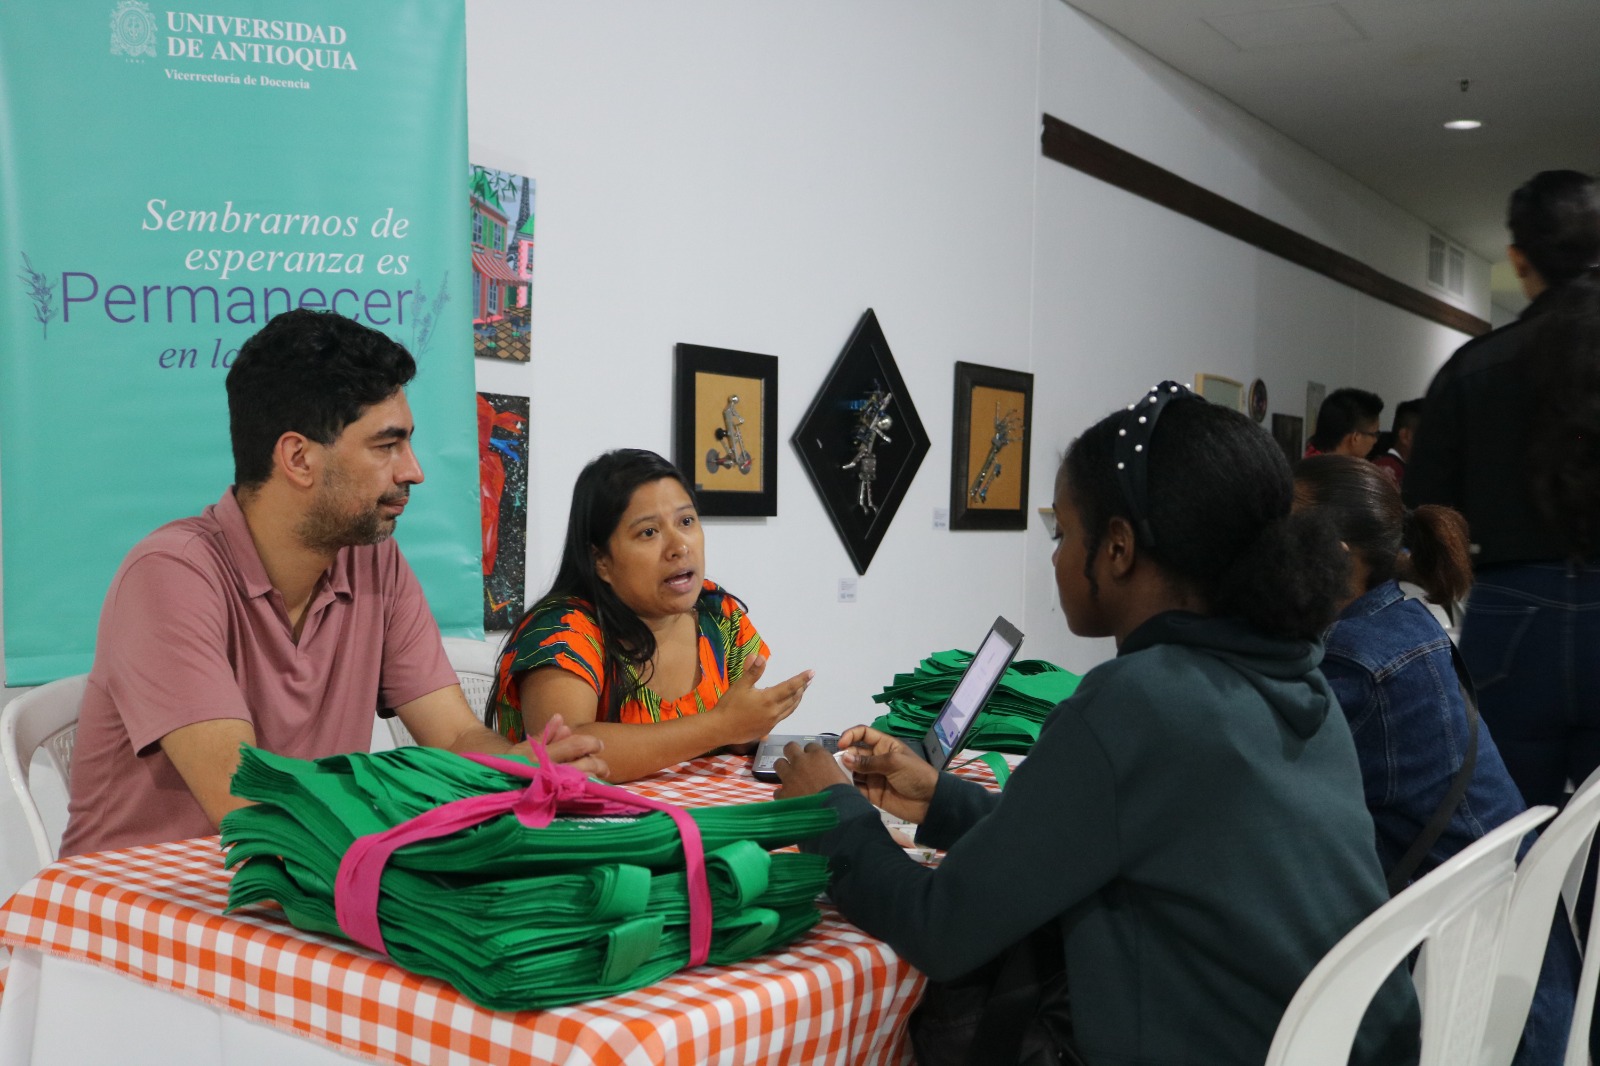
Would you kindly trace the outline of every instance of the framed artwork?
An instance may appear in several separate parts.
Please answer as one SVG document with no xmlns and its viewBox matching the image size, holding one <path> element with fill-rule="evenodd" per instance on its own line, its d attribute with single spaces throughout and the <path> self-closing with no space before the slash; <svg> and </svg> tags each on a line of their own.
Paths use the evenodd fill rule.
<svg viewBox="0 0 1600 1066">
<path fill-rule="evenodd" d="M 865 574 L 931 444 L 873 310 L 867 310 L 793 434 L 792 443 L 858 574 Z"/>
<path fill-rule="evenodd" d="M 1264 380 L 1260 378 L 1255 378 L 1248 391 L 1248 412 L 1254 421 L 1261 423 L 1265 421 L 1268 405 L 1268 392 Z"/>
<path fill-rule="evenodd" d="M 1021 530 L 1026 528 L 1031 430 L 1032 374 L 962 362 L 955 363 L 955 376 L 950 511 L 951 530 Z"/>
<path fill-rule="evenodd" d="M 1271 428 L 1272 436 L 1283 450 L 1291 466 L 1298 462 L 1303 454 L 1303 421 L 1301 417 L 1279 413 L 1272 414 Z"/>
<path fill-rule="evenodd" d="M 1326 396 L 1326 388 L 1325 384 L 1308 381 L 1306 391 L 1306 405 L 1303 425 L 1307 439 L 1316 433 L 1317 423 L 1321 406 Z"/>
<path fill-rule="evenodd" d="M 772 516 L 777 514 L 778 359 L 774 356 L 680 343 L 675 348 L 674 401 L 674 463 L 695 487 L 702 516 Z"/>
<path fill-rule="evenodd" d="M 535 185 L 531 178 L 469 163 L 471 226 L 471 304 L 475 356 L 525 362 L 531 359 L 530 337 Z"/>
<path fill-rule="evenodd" d="M 1241 382 L 1220 375 L 1208 374 L 1196 374 L 1194 392 L 1210 402 L 1243 412 L 1245 408 L 1245 387 Z"/>
<path fill-rule="evenodd" d="M 511 628 L 522 614 L 525 598 L 526 533 L 528 526 L 528 483 L 529 397 L 477 393 L 484 604 L 484 629 L 502 630 Z"/>
</svg>

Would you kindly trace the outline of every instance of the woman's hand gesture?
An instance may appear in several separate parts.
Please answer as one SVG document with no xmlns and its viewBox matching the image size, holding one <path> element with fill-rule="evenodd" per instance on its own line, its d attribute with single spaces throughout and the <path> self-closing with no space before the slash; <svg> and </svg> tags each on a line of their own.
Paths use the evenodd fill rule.
<svg viewBox="0 0 1600 1066">
<path fill-rule="evenodd" d="M 712 710 L 722 728 L 722 743 L 732 745 L 752 743 L 772 732 L 773 728 L 795 710 L 814 675 L 814 671 L 808 670 L 768 688 L 758 689 L 754 686 L 764 673 L 767 660 L 765 656 L 757 656 L 748 662 L 742 675 L 730 685 Z"/>
</svg>

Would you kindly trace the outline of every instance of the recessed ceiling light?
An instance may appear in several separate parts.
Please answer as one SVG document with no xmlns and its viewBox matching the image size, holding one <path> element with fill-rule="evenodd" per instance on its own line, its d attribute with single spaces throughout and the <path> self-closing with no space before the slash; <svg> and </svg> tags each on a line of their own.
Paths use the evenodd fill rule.
<svg viewBox="0 0 1600 1066">
<path fill-rule="evenodd" d="M 1451 130 L 1473 130 L 1482 127 L 1482 121 L 1467 119 L 1451 120 L 1443 123 L 1444 128 Z"/>
</svg>

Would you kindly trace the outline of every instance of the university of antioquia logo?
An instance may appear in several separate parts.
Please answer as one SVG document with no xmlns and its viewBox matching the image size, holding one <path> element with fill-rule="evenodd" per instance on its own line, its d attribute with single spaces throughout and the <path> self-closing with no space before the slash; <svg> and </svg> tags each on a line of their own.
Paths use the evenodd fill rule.
<svg viewBox="0 0 1600 1066">
<path fill-rule="evenodd" d="M 156 22 L 147 3 L 136 0 L 121 0 L 113 11 L 110 19 L 111 33 L 110 54 L 134 57 L 144 55 L 155 57 Z"/>
</svg>

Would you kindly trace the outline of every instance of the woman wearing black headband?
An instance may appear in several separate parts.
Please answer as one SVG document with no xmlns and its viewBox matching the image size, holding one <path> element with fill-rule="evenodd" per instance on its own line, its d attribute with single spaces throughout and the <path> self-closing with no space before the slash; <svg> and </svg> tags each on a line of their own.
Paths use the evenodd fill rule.
<svg viewBox="0 0 1600 1066">
<path fill-rule="evenodd" d="M 1058 594 L 1073 633 L 1117 638 L 1118 657 L 1091 670 L 1045 723 L 1035 747 L 999 796 L 923 764 L 900 743 L 861 726 L 845 734 L 860 792 L 824 751 L 790 748 L 781 796 L 827 791 L 842 822 L 814 845 L 835 860 L 831 893 L 845 915 L 941 983 L 922 1005 L 913 1037 L 920 1058 L 948 1049 L 959 1037 L 938 1037 L 940 1006 L 960 1017 L 965 996 L 982 997 L 1041 945 L 1064 959 L 1065 997 L 1052 982 L 1047 1022 L 1012 1026 L 1033 1042 L 1069 1048 L 1086 1063 L 1260 1064 L 1286 1005 L 1307 973 L 1344 934 L 1386 899 L 1350 732 L 1319 669 L 1319 633 L 1331 619 L 1349 567 L 1325 519 L 1291 513 L 1293 490 L 1287 461 L 1270 436 L 1239 412 L 1206 403 L 1169 381 L 1089 429 L 1073 444 L 1056 480 L 1054 510 L 1061 538 L 1053 560 Z M 1396 975 L 1377 997 L 1356 1043 L 1358 1064 L 1415 1061 L 1416 1001 L 1404 975 Z M 919 867 L 893 842 L 864 794 L 919 826 L 918 842 L 949 849 L 938 868 Z"/>
<path fill-rule="evenodd" d="M 1546 171 L 1536 176 L 1513 194 L 1508 215 L 1511 260 L 1532 302 L 1517 322 L 1468 343 L 1442 368 L 1430 387 L 1404 491 L 1409 504 L 1442 503 L 1462 511 L 1472 531 L 1476 581 L 1462 628 L 1461 652 L 1478 687 L 1481 713 L 1527 803 L 1562 805 L 1568 783 L 1581 784 L 1600 764 L 1600 428 L 1600 182 L 1576 171 Z"/>
</svg>

